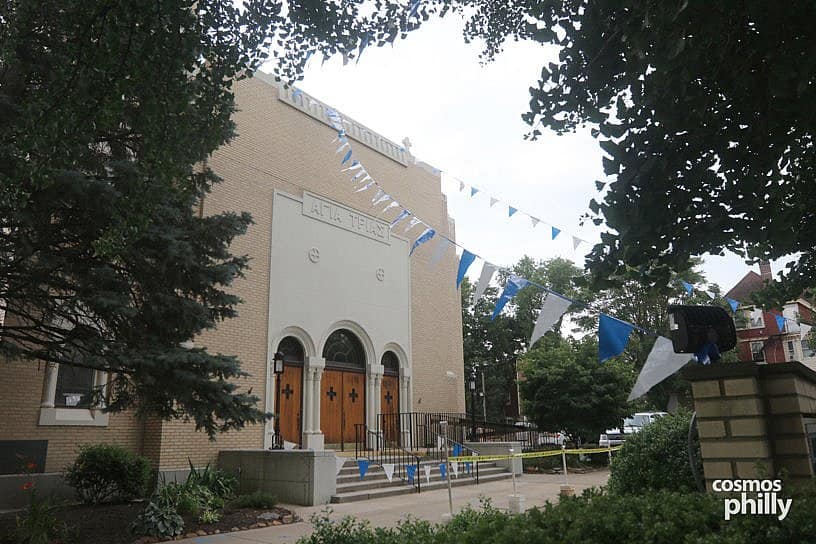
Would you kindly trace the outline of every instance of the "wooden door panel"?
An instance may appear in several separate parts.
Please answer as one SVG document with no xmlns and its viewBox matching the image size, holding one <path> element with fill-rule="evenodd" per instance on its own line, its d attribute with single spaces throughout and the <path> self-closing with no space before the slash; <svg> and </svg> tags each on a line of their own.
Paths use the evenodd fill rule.
<svg viewBox="0 0 816 544">
<path fill-rule="evenodd" d="M 281 413 L 281 421 L 280 426 L 283 439 L 297 444 L 301 444 L 302 399 L 302 376 L 303 370 L 301 366 L 288 365 L 284 365 L 284 372 L 281 377 L 280 391 Z"/>
<path fill-rule="evenodd" d="M 391 441 L 399 441 L 399 378 L 395 376 L 383 376 L 382 380 L 381 395 L 381 408 L 383 430 L 386 440 Z"/>
<path fill-rule="evenodd" d="M 355 424 L 361 424 L 365 423 L 365 388 L 366 378 L 365 374 L 353 372 L 343 372 L 343 435 L 344 441 L 353 443 L 356 439 L 355 430 Z"/>
<path fill-rule="evenodd" d="M 324 433 L 324 440 L 326 444 L 340 444 L 342 437 L 343 372 L 335 370 L 324 370 L 321 381 L 320 422 L 321 431 Z"/>
</svg>

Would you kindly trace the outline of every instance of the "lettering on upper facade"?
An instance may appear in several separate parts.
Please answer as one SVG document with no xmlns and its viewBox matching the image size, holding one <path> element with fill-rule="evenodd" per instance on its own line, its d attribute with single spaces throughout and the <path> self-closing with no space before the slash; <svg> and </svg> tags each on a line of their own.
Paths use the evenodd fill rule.
<svg viewBox="0 0 816 544">
<path fill-rule="evenodd" d="M 304 191 L 302 211 L 304 215 L 390 245 L 390 229 L 388 224 L 337 203 Z"/>
<path fill-rule="evenodd" d="M 343 124 L 347 135 L 356 140 L 405 166 L 413 163 L 413 159 L 404 147 L 389 140 L 343 114 Z M 279 99 L 327 125 L 332 126 L 326 112 L 332 108 L 326 104 L 301 91 L 296 94 L 293 87 L 286 88 L 278 84 L 278 95 Z"/>
</svg>

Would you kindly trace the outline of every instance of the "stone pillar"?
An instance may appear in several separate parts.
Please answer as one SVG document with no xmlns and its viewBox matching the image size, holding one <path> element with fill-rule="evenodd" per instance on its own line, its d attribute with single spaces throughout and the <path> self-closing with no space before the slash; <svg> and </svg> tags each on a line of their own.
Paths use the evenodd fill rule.
<svg viewBox="0 0 816 544">
<path fill-rule="evenodd" d="M 380 364 L 369 365 L 367 379 L 367 387 L 366 420 L 369 430 L 376 432 L 380 437 L 383 430 L 379 428 L 379 419 L 381 399 L 381 382 L 384 371 L 384 366 Z M 373 443 L 368 446 L 373 447 Z"/>
<path fill-rule="evenodd" d="M 304 449 L 320 450 L 324 449 L 324 436 L 320 427 L 320 397 L 322 373 L 325 366 L 325 360 L 321 357 L 310 357 L 306 358 L 304 365 L 304 389 L 302 447 Z"/>
<path fill-rule="evenodd" d="M 59 365 L 50 361 L 49 363 L 46 363 L 43 387 L 43 391 L 41 405 L 42 408 L 54 408 Z"/>
<path fill-rule="evenodd" d="M 692 382 L 692 386 L 706 482 L 709 489 L 715 479 L 738 479 L 773 478 L 784 468 L 790 480 L 806 480 L 812 478 L 813 470 L 808 445 L 807 414 L 816 414 L 816 373 L 798 362 L 771 364 L 742 363 L 692 367 L 683 371 L 683 376 Z"/>
<path fill-rule="evenodd" d="M 399 409 L 400 413 L 405 413 L 412 412 L 413 398 L 412 400 L 411 377 L 411 368 L 401 367 L 399 381 Z M 414 448 L 416 444 L 410 444 L 411 438 L 411 433 L 409 427 L 411 423 L 410 418 L 400 418 L 402 427 L 400 431 L 402 435 L 402 445 L 408 445 L 408 449 Z"/>
</svg>

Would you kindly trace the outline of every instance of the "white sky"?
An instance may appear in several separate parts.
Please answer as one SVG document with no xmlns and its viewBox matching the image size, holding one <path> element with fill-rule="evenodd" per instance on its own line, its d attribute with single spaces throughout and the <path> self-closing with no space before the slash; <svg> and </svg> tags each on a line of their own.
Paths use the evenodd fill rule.
<svg viewBox="0 0 816 544">
<path fill-rule="evenodd" d="M 319 59 L 313 58 L 299 87 L 397 143 L 409 136 L 414 156 L 481 190 L 475 198 L 458 191 L 458 183 L 443 176 L 443 190 L 448 196 L 449 213 L 456 222 L 457 241 L 471 251 L 499 265 L 510 265 L 526 254 L 536 258 L 566 257 L 581 265 L 591 245 L 583 244 L 573 252 L 571 234 L 595 243 L 601 230 L 590 223 L 580 228 L 579 219 L 587 211 L 589 199 L 597 196 L 594 180 L 604 178 L 601 163 L 602 152 L 588 130 L 560 137 L 546 131 L 535 143 L 522 139 L 529 128 L 519 117 L 528 110 L 529 87 L 537 81 L 542 65 L 557 58 L 557 50 L 528 42 L 509 43 L 506 50 L 492 62 L 482 67 L 478 62 L 479 44 L 465 44 L 461 35 L 462 22 L 450 16 L 444 21 L 431 21 L 392 48 L 367 48 L 358 63 L 343 65 L 339 55 L 321 66 Z M 749 268 L 736 256 L 706 258 L 703 269 L 709 281 L 729 290 Z M 490 194 L 562 229 L 561 235 L 552 242 L 549 225 L 542 223 L 533 230 L 529 217 L 518 214 L 508 220 L 506 204 L 489 207 Z M 477 260 L 470 273 L 477 276 L 482 263 Z M 325 152 L 335 152 L 328 140 Z"/>
</svg>

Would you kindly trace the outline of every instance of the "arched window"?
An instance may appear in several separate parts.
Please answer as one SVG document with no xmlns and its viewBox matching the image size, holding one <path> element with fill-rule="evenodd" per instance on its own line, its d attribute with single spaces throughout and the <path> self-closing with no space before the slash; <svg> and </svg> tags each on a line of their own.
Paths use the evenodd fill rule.
<svg viewBox="0 0 816 544">
<path fill-rule="evenodd" d="M 384 373 L 387 375 L 399 375 L 399 360 L 397 356 L 394 352 L 390 351 L 386 351 L 382 356 L 381 363 L 384 367 Z"/>
<path fill-rule="evenodd" d="M 278 346 L 278 350 L 284 354 L 284 362 L 287 363 L 303 364 L 305 357 L 304 347 L 298 339 L 292 336 L 287 336 L 281 340 Z"/>
<path fill-rule="evenodd" d="M 328 366 L 338 366 L 364 369 L 366 364 L 365 352 L 361 342 L 355 334 L 343 328 L 332 333 L 327 340 L 323 352 L 323 356 Z"/>
</svg>

